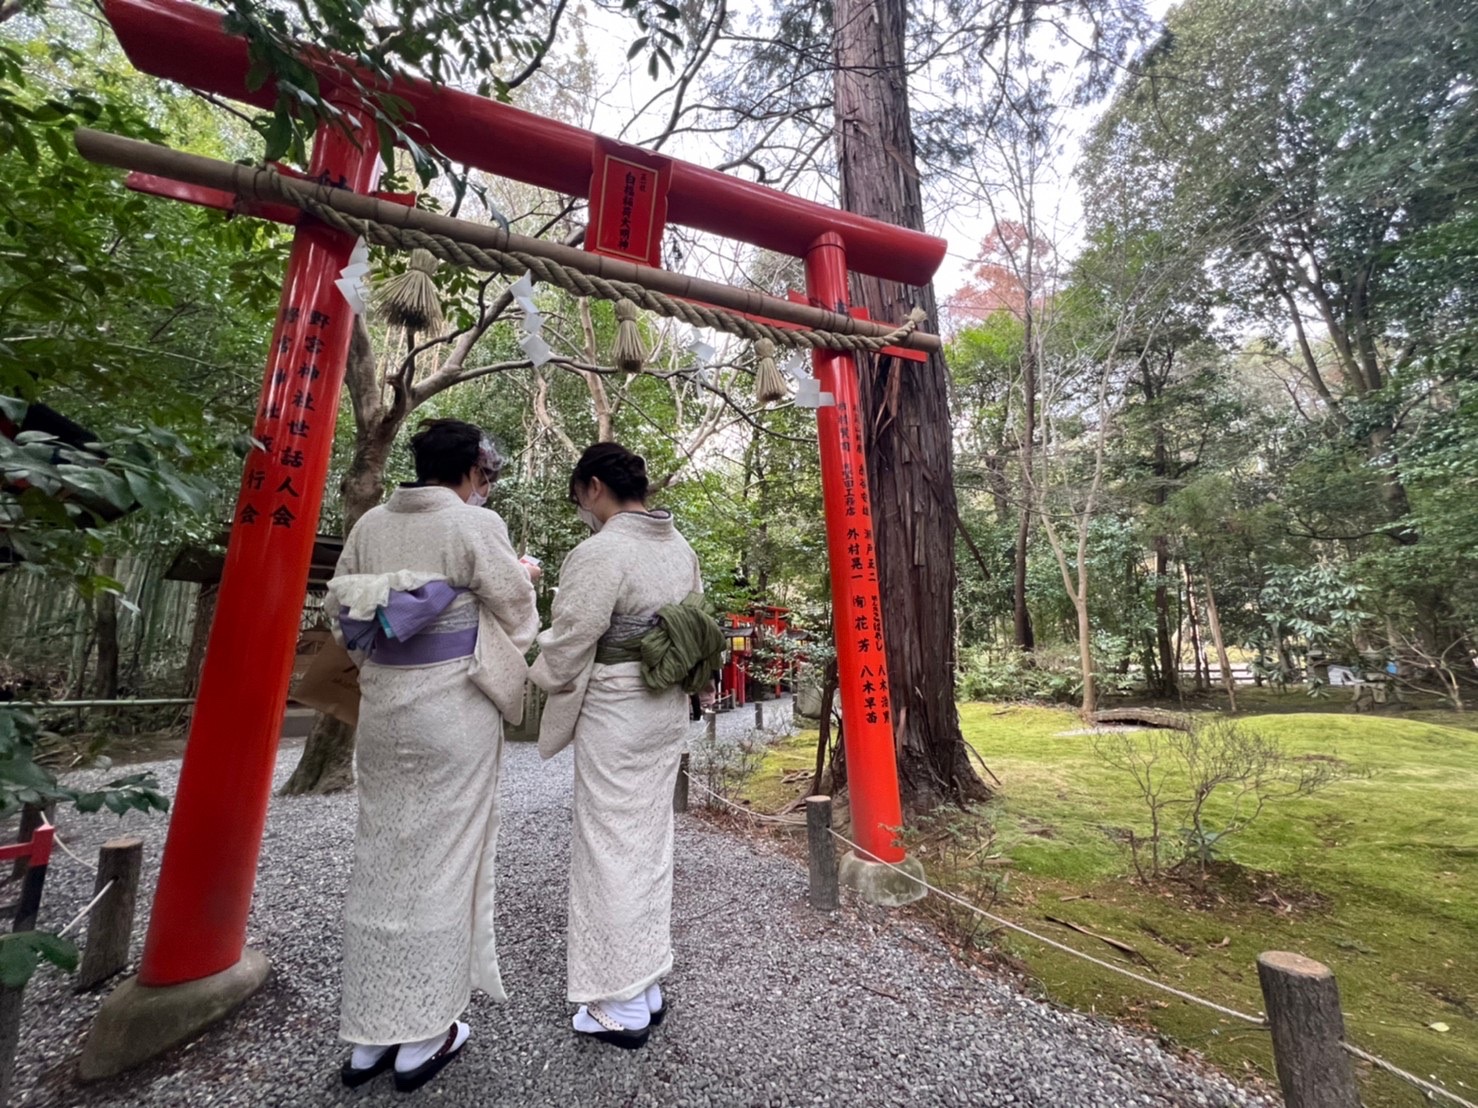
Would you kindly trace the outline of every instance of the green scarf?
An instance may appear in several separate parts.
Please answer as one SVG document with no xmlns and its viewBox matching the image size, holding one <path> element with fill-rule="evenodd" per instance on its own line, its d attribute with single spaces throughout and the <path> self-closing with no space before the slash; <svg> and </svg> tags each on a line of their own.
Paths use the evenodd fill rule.
<svg viewBox="0 0 1478 1108">
<path fill-rule="evenodd" d="M 595 661 L 601 665 L 641 662 L 643 680 L 649 689 L 658 691 L 681 685 L 690 695 L 699 692 L 721 666 L 725 639 L 716 621 L 708 612 L 702 595 L 694 591 L 678 604 L 671 604 L 659 609 L 657 626 L 637 637 L 612 643 L 603 642 L 598 646 Z"/>
</svg>

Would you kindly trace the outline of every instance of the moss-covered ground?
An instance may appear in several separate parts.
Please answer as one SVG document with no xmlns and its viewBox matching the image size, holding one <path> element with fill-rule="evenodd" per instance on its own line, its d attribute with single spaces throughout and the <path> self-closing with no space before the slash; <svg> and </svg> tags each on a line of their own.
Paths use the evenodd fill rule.
<svg viewBox="0 0 1478 1108">
<path fill-rule="evenodd" d="M 1293 758 L 1335 760 L 1346 775 L 1320 793 L 1268 807 L 1252 827 L 1225 845 L 1226 861 L 1201 886 L 1189 880 L 1140 881 L 1122 839 L 1122 829 L 1147 823 L 1133 779 L 1105 764 L 1073 710 L 1022 705 L 962 704 L 963 733 L 1001 781 L 997 799 L 949 821 L 980 844 L 973 852 L 926 833 L 914 845 L 935 879 L 979 897 L 992 879 L 1002 883 L 997 912 L 1102 957 L 1246 1012 L 1262 1010 L 1254 961 L 1261 950 L 1293 950 L 1328 964 L 1337 976 L 1351 1040 L 1421 1075 L 1437 1077 L 1469 1100 L 1478 1097 L 1478 716 L 1432 710 L 1380 716 L 1345 714 L 1343 702 L 1312 701 L 1301 693 L 1260 692 L 1245 698 L 1239 720 L 1278 741 Z M 1230 1072 L 1273 1076 L 1266 1034 L 1022 938 L 998 933 L 989 939 L 1025 967 L 1050 997 L 1069 1005 L 1141 1024 L 1184 1046 L 1198 1049 Z M 816 735 L 803 733 L 774 747 L 746 789 L 755 808 L 775 810 L 806 789 Z M 1370 1108 L 1425 1103 L 1414 1090 L 1383 1075 L 1363 1075 Z M 1049 921 L 1048 915 L 1128 945 L 1138 957 Z"/>
</svg>

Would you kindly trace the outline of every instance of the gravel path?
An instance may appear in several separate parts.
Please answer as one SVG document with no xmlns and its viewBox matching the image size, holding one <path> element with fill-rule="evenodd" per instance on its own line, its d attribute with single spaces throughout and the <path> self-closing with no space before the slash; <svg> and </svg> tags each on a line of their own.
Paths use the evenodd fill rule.
<svg viewBox="0 0 1478 1108">
<path fill-rule="evenodd" d="M 568 756 L 543 766 L 531 745 L 510 745 L 506 755 L 500 887 L 500 955 L 511 1001 L 502 1007 L 475 998 L 469 1017 L 474 1035 L 463 1056 L 417 1097 L 424 1102 L 461 1106 L 544 1106 L 1014 1105 L 1046 1108 L 1271 1105 L 1126 1031 L 1039 1003 L 957 964 L 927 931 L 896 916 L 854 904 L 829 917 L 804 907 L 804 872 L 769 843 L 737 836 L 691 816 L 679 818 L 674 924 L 678 966 L 668 988 L 671 1016 L 642 1052 L 622 1052 L 573 1036 L 563 995 L 565 894 L 571 769 Z M 60 974 L 44 969 L 28 989 L 14 1103 L 53 1108 L 91 1106 L 359 1105 L 401 1103 L 386 1079 L 354 1094 L 340 1088 L 336 1074 L 345 1049 L 336 1039 L 340 909 L 351 853 L 355 800 L 346 796 L 273 800 L 264 846 L 249 941 L 271 958 L 275 970 L 267 986 L 237 1014 L 182 1051 L 100 1087 L 78 1087 L 73 1077 L 74 1062 L 99 998 L 73 996 Z M 91 873 L 59 854 L 48 877 L 43 926 L 60 927 L 90 896 Z M 81 857 L 92 860 L 101 841 L 120 831 L 113 817 L 62 817 L 60 832 Z M 145 890 L 152 891 L 166 824 L 130 813 L 123 825 L 146 838 Z M 287 749 L 278 762 L 279 784 L 295 765 L 298 749 Z M 178 763 L 161 763 L 152 768 L 172 790 Z"/>
</svg>

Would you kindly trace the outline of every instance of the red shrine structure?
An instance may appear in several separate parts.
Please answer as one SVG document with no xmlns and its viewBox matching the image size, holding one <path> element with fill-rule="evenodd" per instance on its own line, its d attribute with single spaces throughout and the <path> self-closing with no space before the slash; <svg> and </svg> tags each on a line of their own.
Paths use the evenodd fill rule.
<svg viewBox="0 0 1478 1108">
<path fill-rule="evenodd" d="M 722 626 L 727 642 L 724 666 L 720 673 L 719 702 L 722 708 L 741 708 L 752 700 L 781 695 L 792 684 L 794 665 L 778 655 L 782 643 L 793 638 L 789 609 L 766 605 L 756 605 L 747 612 L 732 612 L 723 617 Z M 768 648 L 772 657 L 760 656 Z"/>
<path fill-rule="evenodd" d="M 265 958 L 245 947 L 247 923 L 306 583 L 325 483 L 354 315 L 335 284 L 355 245 L 352 238 L 292 209 L 256 203 L 246 213 L 296 224 L 253 433 L 260 446 L 247 459 L 140 971 L 105 1003 L 82 1061 L 84 1077 L 106 1077 L 184 1040 L 255 990 L 267 974 Z M 459 91 L 404 77 L 387 89 L 404 104 L 409 126 L 451 160 L 563 194 L 591 197 L 590 250 L 658 266 L 663 225 L 668 221 L 804 259 L 809 304 L 847 314 L 849 269 L 912 287 L 929 282 L 947 248 L 938 238 L 825 207 L 736 177 L 611 142 L 585 130 Z M 859 416 L 857 365 L 849 352 L 814 352 L 814 374 L 835 403 L 817 409 L 819 441 L 854 833 L 864 853 L 861 865 L 904 861 L 894 831 L 902 824 L 868 478 Z M 278 95 L 272 81 L 252 88 L 246 42 L 224 32 L 221 13 L 178 0 L 103 0 L 102 9 L 130 60 L 139 70 L 211 94 L 270 110 Z M 351 78 L 352 62 L 306 52 L 324 91 L 343 111 L 348 128 L 322 127 L 306 175 L 315 181 L 364 195 L 374 192 L 380 167 L 377 131 Z M 131 186 L 178 199 L 230 207 L 230 195 L 135 174 Z"/>
</svg>

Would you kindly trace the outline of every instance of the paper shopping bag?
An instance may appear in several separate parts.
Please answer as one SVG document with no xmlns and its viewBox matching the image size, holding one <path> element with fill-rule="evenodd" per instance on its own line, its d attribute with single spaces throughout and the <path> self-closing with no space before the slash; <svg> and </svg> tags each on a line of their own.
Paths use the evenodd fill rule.
<svg viewBox="0 0 1478 1108">
<path fill-rule="evenodd" d="M 294 700 L 352 726 L 357 726 L 360 699 L 359 670 L 345 648 L 331 637 L 320 649 L 292 695 Z"/>
</svg>

